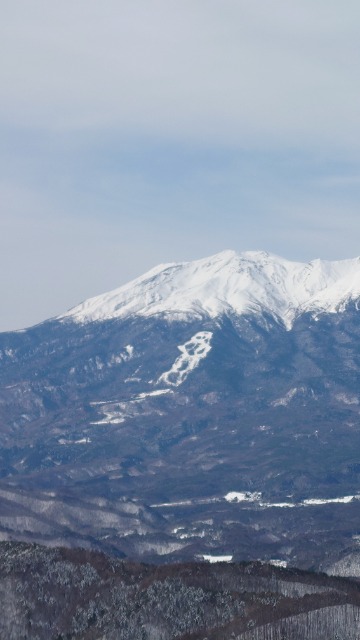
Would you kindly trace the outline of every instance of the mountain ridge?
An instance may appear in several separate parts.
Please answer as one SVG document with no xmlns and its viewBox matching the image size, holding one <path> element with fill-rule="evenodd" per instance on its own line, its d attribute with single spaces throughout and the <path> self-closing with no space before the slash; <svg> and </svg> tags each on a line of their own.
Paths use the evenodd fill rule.
<svg viewBox="0 0 360 640">
<path fill-rule="evenodd" d="M 132 281 L 112 291 L 88 299 L 56 318 L 61 321 L 71 320 L 78 323 L 84 323 L 136 316 L 148 317 L 154 315 L 161 315 L 185 322 L 192 319 L 209 318 L 213 319 L 222 315 L 269 314 L 289 330 L 296 318 L 305 313 L 310 313 L 316 318 L 316 314 L 341 312 L 350 301 L 360 298 L 360 258 L 335 261 L 314 260 L 308 263 L 294 262 L 263 251 L 251 251 L 240 253 L 231 250 L 227 250 L 210 257 L 190 262 L 170 263 L 159 265 Z"/>
<path fill-rule="evenodd" d="M 125 310 L 117 293 L 109 295 L 112 306 L 104 306 L 104 296 L 72 315 L 50 320 L 22 332 L 0 333 L 0 537 L 91 547 L 158 562 L 208 556 L 271 560 L 305 568 L 341 566 L 360 575 L 359 530 L 360 463 L 357 443 L 360 430 L 360 330 L 357 292 L 359 261 L 293 263 L 262 253 L 239 255 L 227 252 L 214 257 L 185 265 L 160 266 L 133 284 L 121 288 L 123 300 L 132 303 Z M 337 313 L 305 311 L 294 319 L 290 330 L 259 301 L 277 300 L 273 290 L 282 292 L 282 312 L 290 311 L 286 286 L 293 282 L 300 273 L 301 295 L 322 291 Z M 243 305 L 244 314 L 236 315 L 239 269 L 245 293 L 251 295 L 252 307 Z M 174 304 L 183 309 L 184 296 L 174 286 L 180 282 L 185 290 L 191 280 L 187 314 L 173 313 Z M 136 313 L 150 303 L 151 314 Z M 222 314 L 212 317 L 208 309 Z M 297 310 L 302 297 L 295 298 Z"/>
</svg>

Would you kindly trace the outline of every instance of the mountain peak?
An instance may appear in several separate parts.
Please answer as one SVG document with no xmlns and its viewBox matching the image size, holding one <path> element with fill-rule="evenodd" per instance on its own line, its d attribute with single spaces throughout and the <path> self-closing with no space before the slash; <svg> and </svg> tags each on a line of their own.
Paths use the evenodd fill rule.
<svg viewBox="0 0 360 640">
<path fill-rule="evenodd" d="M 197 317 L 215 317 L 225 314 L 254 314 L 269 313 L 289 329 L 297 316 L 308 311 L 314 313 L 341 311 L 348 301 L 357 299 L 360 295 L 360 260 L 324 261 L 317 259 L 307 263 L 294 262 L 263 251 L 249 251 L 238 253 L 232 250 L 226 250 L 206 258 L 190 262 L 161 264 L 129 283 L 113 291 L 87 300 L 58 319 L 83 323 L 126 317 L 131 315 L 146 316 L 164 314 L 170 319 L 187 320 Z"/>
</svg>

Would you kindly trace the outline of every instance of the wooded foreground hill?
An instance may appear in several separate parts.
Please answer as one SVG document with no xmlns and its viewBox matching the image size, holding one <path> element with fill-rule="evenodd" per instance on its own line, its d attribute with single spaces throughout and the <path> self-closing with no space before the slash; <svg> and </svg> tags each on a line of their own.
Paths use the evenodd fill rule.
<svg viewBox="0 0 360 640">
<path fill-rule="evenodd" d="M 292 569 L 285 569 L 257 562 L 233 564 L 191 563 L 153 566 L 116 559 L 97 552 L 60 548 L 51 549 L 23 543 L 5 542 L 0 544 L 0 596 L 2 607 L 0 622 L 0 640 L 67 640 L 74 639 L 97 640 L 357 640 L 360 636 L 360 586 L 356 581 Z"/>
</svg>

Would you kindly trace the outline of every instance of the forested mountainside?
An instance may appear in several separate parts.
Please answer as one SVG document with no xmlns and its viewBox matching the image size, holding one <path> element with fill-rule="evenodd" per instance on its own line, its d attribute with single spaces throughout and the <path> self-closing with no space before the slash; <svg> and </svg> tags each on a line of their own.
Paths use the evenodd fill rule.
<svg viewBox="0 0 360 640">
<path fill-rule="evenodd" d="M 67 313 L 26 330 L 0 334 L 0 539 L 90 548 L 147 562 L 189 561 L 205 555 L 230 555 L 235 560 L 280 560 L 290 566 L 354 574 L 359 571 L 360 458 L 358 445 L 360 426 L 360 260 L 295 263 L 261 252 L 225 252 L 197 262 L 162 265 L 117 290 L 87 301 Z"/>
<path fill-rule="evenodd" d="M 57 548 L 51 549 L 32 544 L 3 542 L 0 546 L 0 595 L 1 601 L 0 640 L 249 640 L 358 640 L 360 625 L 360 587 L 356 581 L 292 569 L 285 569 L 257 562 L 232 564 L 223 562 L 214 564 L 201 562 L 155 566 L 124 561 L 96 552 L 74 549 Z"/>
</svg>

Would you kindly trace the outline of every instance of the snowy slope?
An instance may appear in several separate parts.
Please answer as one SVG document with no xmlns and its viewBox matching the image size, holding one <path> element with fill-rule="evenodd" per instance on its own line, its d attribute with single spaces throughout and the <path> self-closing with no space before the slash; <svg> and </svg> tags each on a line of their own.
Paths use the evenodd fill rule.
<svg viewBox="0 0 360 640">
<path fill-rule="evenodd" d="M 206 357 L 211 348 L 210 344 L 213 332 L 203 331 L 197 333 L 188 341 L 183 345 L 177 346 L 181 354 L 174 363 L 171 369 L 160 376 L 158 383 L 164 382 L 163 383 L 173 386 L 179 386 L 188 376 L 191 371 L 197 367 L 202 359 Z"/>
<path fill-rule="evenodd" d="M 315 315 L 322 312 L 334 313 L 343 310 L 348 302 L 360 298 L 360 258 L 331 262 L 317 259 L 308 263 L 293 262 L 265 252 L 246 252 L 239 254 L 233 251 L 225 251 L 211 257 L 191 262 L 160 265 L 133 281 L 113 291 L 87 300 L 60 317 L 60 320 L 69 319 L 81 323 L 118 318 L 124 318 L 130 315 L 147 316 L 158 314 L 168 315 L 172 318 L 186 320 L 205 317 L 215 318 L 223 314 L 269 313 L 290 329 L 296 316 L 308 311 Z"/>
</svg>

